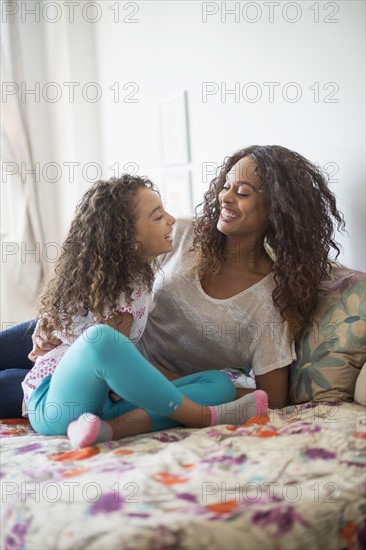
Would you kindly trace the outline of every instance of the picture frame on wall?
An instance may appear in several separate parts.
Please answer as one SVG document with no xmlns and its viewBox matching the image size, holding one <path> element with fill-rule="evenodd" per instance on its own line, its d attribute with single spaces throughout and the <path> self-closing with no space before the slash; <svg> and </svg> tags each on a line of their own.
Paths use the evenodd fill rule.
<svg viewBox="0 0 366 550">
<path fill-rule="evenodd" d="M 161 150 L 161 161 L 164 166 L 171 166 L 175 165 L 186 164 L 190 162 L 190 153 L 188 123 L 187 96 L 187 91 L 182 91 L 168 98 L 160 104 L 159 109 L 160 128 Z"/>
<path fill-rule="evenodd" d="M 191 171 L 187 169 L 173 169 L 164 172 L 162 176 L 162 199 L 165 209 L 176 218 L 185 217 L 189 217 L 193 215 L 193 195 L 192 188 Z"/>
</svg>

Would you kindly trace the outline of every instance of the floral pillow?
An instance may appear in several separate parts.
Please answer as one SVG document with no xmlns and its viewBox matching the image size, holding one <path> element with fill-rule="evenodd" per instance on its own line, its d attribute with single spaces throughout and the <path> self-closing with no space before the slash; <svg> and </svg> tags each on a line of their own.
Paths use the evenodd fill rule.
<svg viewBox="0 0 366 550">
<path fill-rule="evenodd" d="M 311 400 L 320 401 L 329 401 L 333 400 L 352 401 L 354 395 L 356 380 L 366 359 L 366 326 L 365 293 L 366 274 L 348 269 L 344 267 L 333 265 L 331 275 L 331 279 L 323 282 L 320 291 L 321 296 L 315 315 L 315 320 L 312 326 L 307 329 L 296 346 L 297 360 L 291 365 L 290 376 L 290 386 L 289 397 L 292 404 L 300 403 Z"/>
<path fill-rule="evenodd" d="M 365 363 L 362 368 L 359 376 L 358 376 L 355 389 L 354 400 L 358 403 L 364 406 L 366 406 L 366 363 Z"/>
</svg>

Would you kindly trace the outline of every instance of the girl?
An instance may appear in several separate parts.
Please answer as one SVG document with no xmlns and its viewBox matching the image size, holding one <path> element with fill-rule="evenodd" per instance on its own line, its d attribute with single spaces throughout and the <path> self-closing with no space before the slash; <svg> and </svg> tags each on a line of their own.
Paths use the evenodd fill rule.
<svg viewBox="0 0 366 550">
<path fill-rule="evenodd" d="M 149 294 L 153 283 L 155 258 L 172 250 L 172 227 L 176 220 L 164 210 L 157 189 L 148 179 L 126 175 L 121 178 L 97 182 L 85 194 L 78 207 L 56 268 L 55 275 L 40 298 L 39 330 L 49 338 L 54 335 L 62 341 L 61 345 L 38 359 L 22 384 L 24 392 L 23 414 L 28 414 L 32 427 L 42 435 L 61 435 L 67 433 L 73 445 L 82 447 L 108 440 L 183 424 L 190 427 L 200 427 L 222 423 L 244 423 L 250 416 L 267 413 L 267 394 L 260 390 L 233 403 L 235 389 L 226 374 L 214 370 L 170 382 L 138 352 L 134 345 L 140 339 L 146 323 Z"/>
</svg>

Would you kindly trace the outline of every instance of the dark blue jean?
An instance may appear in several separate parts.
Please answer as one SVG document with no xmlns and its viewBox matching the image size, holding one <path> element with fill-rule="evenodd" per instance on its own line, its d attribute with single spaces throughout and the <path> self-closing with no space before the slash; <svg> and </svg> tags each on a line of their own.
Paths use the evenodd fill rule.
<svg viewBox="0 0 366 550">
<path fill-rule="evenodd" d="M 27 358 L 32 348 L 32 335 L 36 321 L 32 320 L 10 328 L 4 331 L 0 332 L 0 418 L 10 418 L 21 417 L 23 394 L 21 384 L 25 377 L 28 371 L 32 368 L 34 363 Z"/>
</svg>

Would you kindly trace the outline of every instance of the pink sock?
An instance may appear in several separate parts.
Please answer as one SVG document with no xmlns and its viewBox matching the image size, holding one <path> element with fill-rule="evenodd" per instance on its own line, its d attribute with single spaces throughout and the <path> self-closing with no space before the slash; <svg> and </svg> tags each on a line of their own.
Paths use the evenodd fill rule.
<svg viewBox="0 0 366 550">
<path fill-rule="evenodd" d="M 256 390 L 234 401 L 216 406 L 211 406 L 209 407 L 211 414 L 211 425 L 226 424 L 244 424 L 246 421 L 255 416 L 264 416 L 268 414 L 268 396 L 266 392 L 262 390 Z"/>
<path fill-rule="evenodd" d="M 73 447 L 77 448 L 81 448 L 106 441 L 110 441 L 114 435 L 111 427 L 107 422 L 102 420 L 96 415 L 89 413 L 85 413 L 79 417 L 76 421 L 72 422 L 68 427 L 67 434 Z"/>
<path fill-rule="evenodd" d="M 257 415 L 260 416 L 267 416 L 268 414 L 268 396 L 266 392 L 262 390 L 257 390 L 254 392 L 256 399 L 257 411 Z"/>
</svg>

